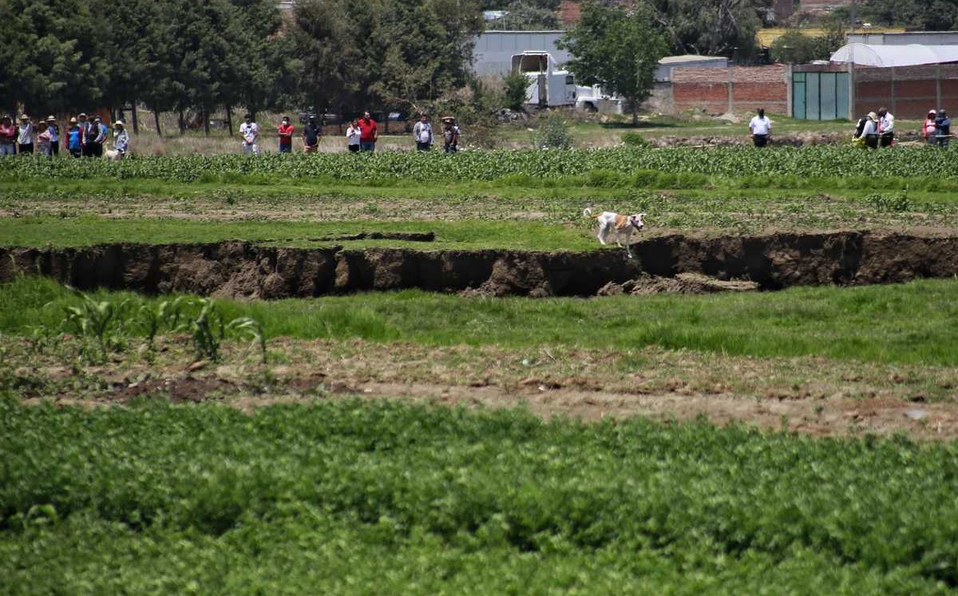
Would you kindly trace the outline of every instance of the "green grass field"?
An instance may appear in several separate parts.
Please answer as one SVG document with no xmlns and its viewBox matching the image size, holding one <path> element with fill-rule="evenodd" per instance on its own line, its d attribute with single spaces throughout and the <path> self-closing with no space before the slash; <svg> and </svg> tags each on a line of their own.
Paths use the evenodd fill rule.
<svg viewBox="0 0 958 596">
<path fill-rule="evenodd" d="M 958 280 L 846 288 L 824 286 L 738 294 L 542 298 L 487 298 L 408 291 L 269 301 L 217 298 L 204 320 L 202 298 L 95 291 L 84 297 L 51 281 L 25 275 L 0 287 L 0 594 L 903 594 L 958 594 L 958 526 L 954 524 L 958 425 Z M 952 236 L 958 222 L 958 168 L 953 153 L 911 149 L 869 153 L 838 146 L 799 149 L 637 149 L 356 156 L 136 158 L 121 162 L 0 161 L 0 246 L 68 247 L 110 242 L 175 243 L 242 240 L 288 246 L 413 247 L 419 249 L 600 250 L 583 207 L 648 213 L 646 234 L 745 234 L 857 229 Z M 648 135 L 717 135 L 738 125 L 654 119 L 636 130 Z M 328 236 L 375 232 L 435 232 L 434 243 L 387 240 L 331 241 Z M 581 144 L 633 129 L 582 123 L 573 130 Z M 849 126 L 780 121 L 779 132 L 828 132 Z"/>
<path fill-rule="evenodd" d="M 954 534 L 955 446 L 917 445 L 904 440 L 815 440 L 698 424 L 664 425 L 637 420 L 586 426 L 564 421 L 548 423 L 518 411 L 492 413 L 356 402 L 273 407 L 248 415 L 223 407 L 175 407 L 154 403 L 90 411 L 72 408 L 24 407 L 11 398 L 0 398 L 0 448 L 5 454 L 0 474 L 0 588 L 6 594 L 202 593 L 207 594 L 393 593 L 414 594 L 667 594 L 814 593 L 951 594 L 958 579 Z"/>
</svg>

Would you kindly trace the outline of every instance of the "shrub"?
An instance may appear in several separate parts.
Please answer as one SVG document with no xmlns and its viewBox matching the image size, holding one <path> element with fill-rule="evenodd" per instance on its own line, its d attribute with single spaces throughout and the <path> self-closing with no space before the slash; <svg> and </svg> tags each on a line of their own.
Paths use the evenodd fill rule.
<svg viewBox="0 0 958 596">
<path fill-rule="evenodd" d="M 510 109 L 516 111 L 522 111 L 527 101 L 527 90 L 530 84 L 528 79 L 523 75 L 519 73 L 511 73 L 503 77 L 505 106 Z"/>
<path fill-rule="evenodd" d="M 571 132 L 563 117 L 557 113 L 552 113 L 548 117 L 539 127 L 534 134 L 534 144 L 537 149 L 571 149 L 573 145 L 573 140 Z"/>
<path fill-rule="evenodd" d="M 634 132 L 627 132 L 622 135 L 621 139 L 624 144 L 631 147 L 649 147 L 652 145 L 647 140 L 638 133 Z"/>
</svg>

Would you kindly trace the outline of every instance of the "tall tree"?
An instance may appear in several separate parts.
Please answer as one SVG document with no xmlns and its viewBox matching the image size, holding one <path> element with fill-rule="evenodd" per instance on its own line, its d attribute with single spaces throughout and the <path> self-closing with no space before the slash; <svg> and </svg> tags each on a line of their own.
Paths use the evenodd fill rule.
<svg viewBox="0 0 958 596">
<path fill-rule="evenodd" d="M 681 54 L 698 54 L 748 57 L 757 50 L 756 33 L 763 25 L 764 20 L 770 13 L 774 0 L 642 0 L 649 8 L 656 24 L 667 36 L 673 52 Z"/>
<path fill-rule="evenodd" d="M 633 123 L 637 125 L 639 106 L 650 94 L 655 82 L 654 76 L 660 59 L 668 53 L 668 45 L 661 34 L 653 28 L 649 14 L 641 7 L 624 8 L 591 2 L 583 6 L 580 21 L 559 41 L 559 47 L 569 50 L 573 57 L 567 64 L 578 80 L 587 85 L 599 85 L 607 92 L 619 95 L 628 101 L 633 118 Z"/>
<path fill-rule="evenodd" d="M 105 62 L 102 55 L 100 35 L 103 26 L 91 17 L 87 2 L 78 0 L 1 0 L 0 9 L 5 16 L 4 41 L 0 46 L 0 101 L 6 109 L 15 109 L 19 103 L 34 112 L 61 112 L 71 109 L 95 105 L 102 101 L 104 89 L 108 84 L 108 74 L 104 69 Z"/>
<path fill-rule="evenodd" d="M 483 28 L 477 0 L 305 0 L 298 3 L 294 12 L 295 27 L 292 33 L 295 52 L 302 64 L 297 83 L 305 99 L 312 105 L 342 106 L 357 111 L 367 106 L 388 107 L 408 106 L 417 100 L 436 97 L 450 87 L 464 85 L 468 79 L 475 36 Z"/>
</svg>

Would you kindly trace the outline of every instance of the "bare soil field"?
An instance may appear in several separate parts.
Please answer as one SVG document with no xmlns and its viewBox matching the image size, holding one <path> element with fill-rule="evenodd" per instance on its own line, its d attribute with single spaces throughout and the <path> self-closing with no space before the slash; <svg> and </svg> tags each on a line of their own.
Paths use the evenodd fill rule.
<svg viewBox="0 0 958 596">
<path fill-rule="evenodd" d="M 705 418 L 718 425 L 744 421 L 765 428 L 820 436 L 906 433 L 917 438 L 944 439 L 958 438 L 958 406 L 951 397 L 958 384 L 958 369 L 840 362 L 819 358 L 759 359 L 650 348 L 632 351 L 548 349 L 508 350 L 492 347 L 433 347 L 404 343 L 275 340 L 270 349 L 283 364 L 264 366 L 237 344 L 229 345 L 226 365 L 192 360 L 175 341 L 162 341 L 153 363 L 136 357 L 116 358 L 107 365 L 87 368 L 80 376 L 51 357 L 32 353 L 26 341 L 16 341 L 7 357 L 22 363 L 13 373 L 23 398 L 30 403 L 78 404 L 90 407 L 120 405 L 131 399 L 162 399 L 177 403 L 215 402 L 246 410 L 273 404 L 349 398 L 410 400 L 435 405 L 493 408 L 525 407 L 545 417 L 570 417 L 587 421 L 643 416 L 670 422 Z"/>
</svg>

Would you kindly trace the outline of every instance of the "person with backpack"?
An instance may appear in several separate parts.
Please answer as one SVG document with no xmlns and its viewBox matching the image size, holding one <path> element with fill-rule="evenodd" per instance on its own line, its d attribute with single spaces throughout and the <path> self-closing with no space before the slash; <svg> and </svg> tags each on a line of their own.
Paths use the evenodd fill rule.
<svg viewBox="0 0 958 596">
<path fill-rule="evenodd" d="M 70 127 L 67 132 L 66 138 L 67 148 L 70 154 L 75 158 L 80 158 L 83 154 L 83 142 L 82 144 L 83 133 L 76 117 L 71 117 L 70 122 L 69 120 Z"/>
<path fill-rule="evenodd" d="M 321 136 L 321 129 L 316 120 L 316 116 L 310 115 L 308 119 L 308 122 L 304 128 L 303 135 L 304 153 L 314 153 L 318 152 L 318 148 Z"/>
<path fill-rule="evenodd" d="M 289 116 L 283 117 L 282 121 L 278 128 L 279 146 L 279 153 L 292 153 L 292 137 L 294 133 L 294 127 L 291 123 Z"/>
<path fill-rule="evenodd" d="M 430 151 L 433 139 L 432 130 L 427 114 L 422 114 L 420 121 L 415 124 L 413 129 L 413 133 L 417 148 L 417 151 Z"/>
<path fill-rule="evenodd" d="M 18 131 L 17 141 L 19 154 L 31 154 L 34 152 L 35 130 L 32 122 L 27 114 L 22 114 L 20 120 L 20 125 Z"/>
</svg>

